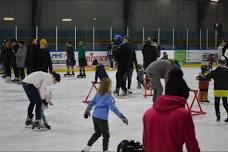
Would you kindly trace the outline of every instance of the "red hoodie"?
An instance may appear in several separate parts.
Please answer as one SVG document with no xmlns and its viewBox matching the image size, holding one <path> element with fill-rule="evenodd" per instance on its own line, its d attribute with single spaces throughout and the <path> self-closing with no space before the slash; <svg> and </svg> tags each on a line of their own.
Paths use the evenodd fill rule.
<svg viewBox="0 0 228 152">
<path fill-rule="evenodd" d="M 144 115 L 143 122 L 144 124 L 143 141 L 145 152 L 179 152 L 183 151 L 183 145 L 185 142 L 186 147 L 189 152 L 198 152 L 200 151 L 198 143 L 195 136 L 194 126 L 191 114 L 188 110 L 185 109 L 185 105 L 186 101 L 184 98 L 175 96 L 168 96 L 166 95 L 158 97 L 154 107 L 148 109 Z"/>
</svg>

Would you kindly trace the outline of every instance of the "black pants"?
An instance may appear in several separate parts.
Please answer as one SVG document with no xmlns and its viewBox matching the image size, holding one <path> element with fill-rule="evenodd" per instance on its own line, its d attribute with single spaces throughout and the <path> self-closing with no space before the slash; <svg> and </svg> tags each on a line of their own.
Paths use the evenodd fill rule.
<svg viewBox="0 0 228 152">
<path fill-rule="evenodd" d="M 128 89 L 132 88 L 131 87 L 132 79 L 133 72 L 133 68 L 131 68 L 128 72 L 127 78 L 128 84 Z"/>
<path fill-rule="evenodd" d="M 30 103 L 28 107 L 28 115 L 31 119 L 32 117 L 32 115 L 33 111 L 35 105 L 36 106 L 35 111 L 36 116 L 36 120 L 40 120 L 41 118 L 41 107 L 42 103 L 40 95 L 38 90 L 34 85 L 30 84 L 23 84 L 23 87 L 25 91 L 27 96 L 28 96 Z"/>
<path fill-rule="evenodd" d="M 220 103 L 220 97 L 215 97 L 215 103 L 214 103 L 216 115 L 219 114 L 220 114 L 220 107 L 219 109 Z M 223 105 L 228 115 L 228 106 L 227 97 L 222 97 Z"/>
<path fill-rule="evenodd" d="M 122 66 L 118 67 L 116 75 L 117 84 L 116 88 L 119 89 L 120 88 L 125 91 L 127 90 L 126 86 L 126 82 L 129 69 L 125 67 L 120 67 Z"/>
<path fill-rule="evenodd" d="M 87 144 L 88 146 L 92 146 L 102 134 L 103 137 L 103 151 L 108 150 L 109 140 L 110 136 L 109 129 L 108 121 L 106 120 L 104 120 L 96 118 L 93 117 L 94 128 L 95 132 L 90 139 Z"/>
<path fill-rule="evenodd" d="M 7 61 L 5 63 L 4 61 L 5 71 L 5 76 L 10 77 L 11 77 L 11 63 Z"/>
<path fill-rule="evenodd" d="M 20 78 L 22 81 L 25 77 L 25 68 L 18 68 L 20 77 Z"/>
<path fill-rule="evenodd" d="M 16 57 L 14 55 L 11 60 L 11 64 L 14 72 L 15 78 L 19 78 L 19 71 L 17 67 L 16 61 Z"/>
</svg>

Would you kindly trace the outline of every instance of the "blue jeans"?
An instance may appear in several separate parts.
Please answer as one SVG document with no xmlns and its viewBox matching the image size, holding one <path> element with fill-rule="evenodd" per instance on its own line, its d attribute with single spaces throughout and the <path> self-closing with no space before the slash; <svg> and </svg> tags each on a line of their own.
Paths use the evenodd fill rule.
<svg viewBox="0 0 228 152">
<path fill-rule="evenodd" d="M 29 118 L 32 118 L 32 115 L 35 104 L 36 106 L 35 110 L 36 120 L 40 120 L 41 118 L 41 107 L 42 103 L 40 95 L 38 90 L 34 85 L 30 84 L 25 84 L 24 82 L 23 87 L 25 91 L 27 96 L 28 96 L 30 103 L 28 107 L 28 114 Z"/>
</svg>

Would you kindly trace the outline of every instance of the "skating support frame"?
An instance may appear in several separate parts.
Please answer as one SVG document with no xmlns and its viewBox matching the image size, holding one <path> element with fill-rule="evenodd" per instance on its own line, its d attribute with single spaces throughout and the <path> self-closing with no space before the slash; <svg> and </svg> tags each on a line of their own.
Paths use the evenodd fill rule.
<svg viewBox="0 0 228 152">
<path fill-rule="evenodd" d="M 91 101 L 88 100 L 91 93 L 94 87 L 96 91 L 98 90 L 96 84 L 99 84 L 99 82 L 95 83 L 94 81 L 91 81 L 91 85 L 92 83 L 90 90 L 88 94 L 84 100 L 82 102 L 87 104 Z M 113 97 L 112 97 L 114 104 L 115 102 L 115 101 Z"/>
<path fill-rule="evenodd" d="M 187 101 L 186 104 L 186 105 L 188 109 L 194 117 L 196 115 L 202 115 L 207 113 L 203 111 L 197 96 L 198 94 L 198 90 L 190 90 L 190 92 L 192 92 L 194 96 L 192 100 L 190 107 Z M 198 106 L 199 108 L 198 112 L 197 110 L 192 110 L 194 104 L 195 102 Z"/>
<path fill-rule="evenodd" d="M 149 79 L 145 73 L 144 75 L 144 98 L 147 98 L 147 96 L 153 96 L 152 89 L 152 84 L 150 80 Z M 151 85 L 149 92 L 148 94 L 147 90 L 147 82 L 146 84 L 147 80 L 149 80 L 149 82 Z"/>
</svg>

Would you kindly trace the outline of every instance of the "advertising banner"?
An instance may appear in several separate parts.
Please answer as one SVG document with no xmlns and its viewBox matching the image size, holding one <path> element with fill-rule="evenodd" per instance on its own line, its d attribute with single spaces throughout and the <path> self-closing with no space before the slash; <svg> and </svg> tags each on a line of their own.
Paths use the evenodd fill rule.
<svg viewBox="0 0 228 152">
<path fill-rule="evenodd" d="M 178 62 L 186 63 L 186 50 L 175 50 L 174 53 L 174 59 L 180 61 Z"/>
</svg>

